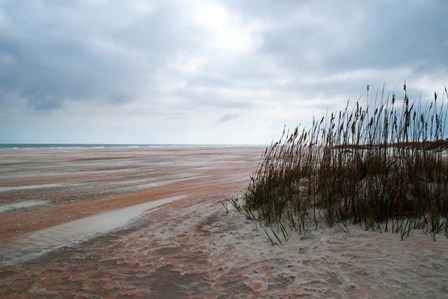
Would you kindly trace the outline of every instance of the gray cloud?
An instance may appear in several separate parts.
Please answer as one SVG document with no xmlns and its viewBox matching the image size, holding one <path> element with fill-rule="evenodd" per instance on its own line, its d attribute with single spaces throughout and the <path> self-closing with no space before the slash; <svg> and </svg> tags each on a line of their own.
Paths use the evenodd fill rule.
<svg viewBox="0 0 448 299">
<path fill-rule="evenodd" d="M 334 87 L 330 90 L 339 89 L 338 84 L 344 90 L 354 89 L 350 85 L 359 89 L 363 85 L 370 82 L 372 85 L 379 86 L 392 80 L 402 81 L 420 76 L 429 76 L 438 71 L 446 81 L 448 54 L 448 40 L 443 32 L 448 25 L 445 13 L 448 9 L 448 3 L 443 1 L 410 1 L 403 3 L 384 1 L 280 1 L 256 1 L 243 7 L 236 0 L 231 7 L 247 18 L 259 18 L 270 25 L 263 33 L 263 46 L 260 51 L 272 57 L 283 68 L 290 71 L 292 84 L 298 89 L 310 89 L 315 92 L 329 87 L 323 79 L 333 74 Z M 359 72 L 358 78 L 350 78 L 349 82 L 337 76 L 343 77 L 346 72 Z M 317 78 L 323 81 L 316 84 L 303 83 L 302 77 L 309 79 Z M 376 73 L 364 73 L 358 71 L 376 70 Z M 399 71 L 404 68 L 408 69 L 407 74 Z M 403 76 L 397 79 L 397 73 Z"/>
<path fill-rule="evenodd" d="M 33 107 L 46 107 L 40 103 L 51 99 L 52 104 L 64 100 L 102 100 L 116 102 L 116 97 L 108 97 L 109 94 L 135 94 L 144 88 L 146 92 L 155 88 L 153 78 L 161 68 L 185 48 L 190 49 L 195 47 L 195 39 L 184 33 L 179 20 L 181 14 L 171 7 L 158 2 L 146 13 L 131 11 L 132 3 L 120 10 L 120 4 L 106 2 L 102 5 L 97 5 L 86 2 L 77 2 L 73 4 L 60 4 L 54 5 L 52 1 L 33 2 L 26 5 L 13 1 L 3 1 L 2 8 L 7 14 L 6 24 L 0 27 L 0 56 L 4 57 L 0 73 L 0 88 L 3 92 L 14 90 L 22 94 Z"/>
<path fill-rule="evenodd" d="M 218 121 L 218 123 L 223 123 L 228 122 L 235 119 L 239 117 L 238 115 L 232 114 L 226 114 L 222 116 L 221 116 Z"/>
</svg>

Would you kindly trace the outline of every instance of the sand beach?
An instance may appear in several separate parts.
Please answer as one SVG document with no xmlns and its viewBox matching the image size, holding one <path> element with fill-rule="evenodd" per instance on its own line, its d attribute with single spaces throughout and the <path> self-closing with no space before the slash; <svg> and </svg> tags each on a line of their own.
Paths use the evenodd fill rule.
<svg viewBox="0 0 448 299">
<path fill-rule="evenodd" d="M 448 294 L 448 240 L 440 235 L 435 243 L 430 236 L 416 231 L 402 241 L 398 234 L 365 231 L 360 226 L 350 226 L 348 232 L 338 226 L 311 231 L 304 238 L 294 234 L 283 246 L 272 246 L 264 232 L 242 216 L 222 206 L 224 199 L 242 194 L 258 163 L 264 147 L 171 147 L 129 148 L 70 148 L 0 149 L 0 298 L 7 298 L 303 298 L 446 298 Z"/>
</svg>

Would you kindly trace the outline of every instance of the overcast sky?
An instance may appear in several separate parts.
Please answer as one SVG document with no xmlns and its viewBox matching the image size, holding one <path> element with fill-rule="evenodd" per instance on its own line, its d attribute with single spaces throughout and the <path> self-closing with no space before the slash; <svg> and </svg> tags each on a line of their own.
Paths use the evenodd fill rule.
<svg viewBox="0 0 448 299">
<path fill-rule="evenodd" d="M 402 84 L 406 80 L 411 96 L 429 98 L 436 91 L 441 94 L 448 81 L 448 1 L 441 0 L 401 1 L 330 1 L 244 0 L 214 1 L 200 0 L 146 1 L 96 0 L 74 1 L 34 1 L 0 0 L 0 143 L 97 143 L 266 144 L 279 137 L 284 126 L 309 125 L 313 117 L 345 107 L 347 100 L 366 99 L 366 85 L 370 85 L 370 97 L 385 84 L 387 92 L 402 94 Z"/>
</svg>

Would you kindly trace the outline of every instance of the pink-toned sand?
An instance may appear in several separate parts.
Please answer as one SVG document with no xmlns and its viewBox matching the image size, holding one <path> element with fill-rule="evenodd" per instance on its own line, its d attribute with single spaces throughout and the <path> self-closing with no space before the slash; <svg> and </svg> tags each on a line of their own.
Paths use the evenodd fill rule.
<svg viewBox="0 0 448 299">
<path fill-rule="evenodd" d="M 45 205 L 0 213 L 0 298 L 38 297 L 94 297 L 191 298 L 255 298 L 259 297 L 374 298 L 442 298 L 448 296 L 448 241 L 440 235 L 436 243 L 429 237 L 416 232 L 402 242 L 397 234 L 368 232 L 352 225 L 348 234 L 338 227 L 313 230 L 304 238 L 294 235 L 284 246 L 272 246 L 262 230 L 233 211 L 226 212 L 220 202 L 227 197 L 240 194 L 247 185 L 250 174 L 254 171 L 263 148 L 240 148 L 199 148 L 4 150 L 0 151 L 0 206 L 26 200 L 48 200 Z M 152 208 L 133 222 L 105 234 L 100 234 L 32 258 L 20 259 L 23 254 L 16 246 L 26 246 L 24 241 L 39 243 L 39 238 L 53 238 L 44 233 L 56 228 L 97 215 L 116 215 L 100 213 L 134 206 L 141 203 L 174 197 L 175 201 Z"/>
</svg>

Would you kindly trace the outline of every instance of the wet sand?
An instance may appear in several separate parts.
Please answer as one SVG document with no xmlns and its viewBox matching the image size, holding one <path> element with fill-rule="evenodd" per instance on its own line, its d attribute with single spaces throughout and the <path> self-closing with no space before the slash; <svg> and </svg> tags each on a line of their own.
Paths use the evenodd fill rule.
<svg viewBox="0 0 448 299">
<path fill-rule="evenodd" d="M 32 201 L 36 202 L 40 201 L 45 202 L 45 208 L 19 209 L 13 212 L 1 213 L 0 228 L 0 240 L 17 236 L 29 232 L 52 226 L 113 209 L 121 208 L 167 197 L 184 195 L 191 199 L 202 198 L 224 194 L 235 194 L 244 188 L 259 159 L 262 148 L 188 148 L 170 147 L 164 148 L 127 148 L 85 149 L 81 148 L 63 149 L 38 149 L 0 150 L 0 209 Z"/>
<path fill-rule="evenodd" d="M 0 155 L 0 205 L 9 205 L 24 201 L 50 201 L 43 204 L 0 212 L 0 298 L 34 297 L 44 298 L 59 297 L 226 298 L 288 297 L 343 298 L 375 297 L 388 298 L 442 298 L 448 296 L 448 241 L 441 235 L 436 243 L 429 237 L 416 232 L 402 242 L 397 234 L 366 232 L 354 225 L 348 234 L 338 227 L 313 230 L 304 238 L 295 235 L 283 246 L 272 246 L 262 231 L 236 213 L 226 211 L 220 203 L 224 198 L 240 194 L 247 185 L 249 175 L 254 171 L 263 148 L 142 148 L 136 149 L 105 149 L 1 150 Z M 87 219 L 116 218 L 124 214 L 133 216 L 130 221 L 101 234 L 75 237 L 75 242 L 67 242 L 34 256 L 20 249 L 40 239 L 51 239 L 51 229 L 73 230 L 73 222 L 82 228 L 79 223 Z M 98 227 L 104 220 L 89 222 L 88 228 Z"/>
</svg>

